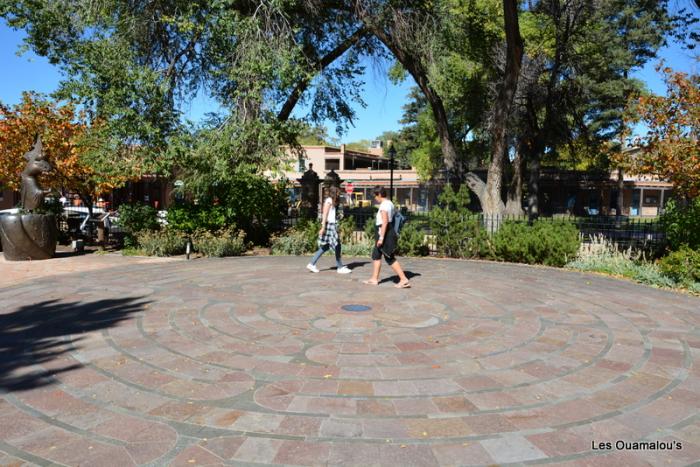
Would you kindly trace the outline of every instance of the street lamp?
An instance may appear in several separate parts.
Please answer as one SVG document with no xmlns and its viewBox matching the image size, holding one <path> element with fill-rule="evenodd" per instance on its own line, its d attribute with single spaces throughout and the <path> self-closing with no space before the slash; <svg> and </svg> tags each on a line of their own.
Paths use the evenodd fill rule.
<svg viewBox="0 0 700 467">
<path fill-rule="evenodd" d="M 389 145 L 388 153 L 390 160 L 390 191 L 389 189 L 390 194 L 389 196 L 390 200 L 393 200 L 393 178 L 394 162 L 396 154 L 396 150 L 393 144 L 393 143 Z"/>
</svg>

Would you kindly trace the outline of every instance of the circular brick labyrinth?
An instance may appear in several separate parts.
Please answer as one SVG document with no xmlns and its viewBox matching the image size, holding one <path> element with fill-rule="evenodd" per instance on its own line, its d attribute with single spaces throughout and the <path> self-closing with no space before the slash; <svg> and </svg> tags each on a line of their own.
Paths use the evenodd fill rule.
<svg viewBox="0 0 700 467">
<path fill-rule="evenodd" d="M 600 277 L 550 269 L 488 263 L 406 259 L 405 268 L 414 274 L 412 290 L 395 290 L 388 281 L 375 288 L 361 284 L 372 265 L 357 263 L 349 278 L 329 269 L 315 275 L 304 272 L 305 259 L 267 257 L 139 265 L 45 279 L 0 290 L 0 463 L 115 465 L 237 465 L 251 463 L 298 465 L 449 465 L 559 462 L 566 465 L 688 465 L 700 459 L 700 299 Z M 616 450 L 615 441 L 665 443 L 674 450 Z M 370 308 L 363 311 L 344 311 L 346 304 Z M 612 450 L 594 449 L 607 442 L 614 444 Z"/>
</svg>

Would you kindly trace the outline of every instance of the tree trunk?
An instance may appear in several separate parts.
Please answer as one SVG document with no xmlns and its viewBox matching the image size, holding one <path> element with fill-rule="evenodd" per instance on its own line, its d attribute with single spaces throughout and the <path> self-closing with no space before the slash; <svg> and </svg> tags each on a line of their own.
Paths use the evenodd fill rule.
<svg viewBox="0 0 700 467">
<path fill-rule="evenodd" d="M 617 188 L 618 190 L 616 204 L 616 213 L 617 217 L 623 216 L 624 198 L 624 173 L 622 167 L 618 167 Z"/>
<path fill-rule="evenodd" d="M 401 64 L 411 75 L 423 93 L 430 106 L 434 116 L 441 145 L 445 167 L 448 172 L 448 180 L 454 184 L 459 184 L 462 179 L 462 170 L 458 160 L 458 156 L 443 101 L 430 84 L 427 71 L 420 62 L 420 58 L 414 55 L 395 40 L 393 36 L 378 26 L 371 24 L 365 24 L 370 30 L 392 53 Z"/>
<path fill-rule="evenodd" d="M 529 158 L 529 172 L 528 195 L 528 217 L 532 220 L 538 218 L 540 213 L 539 204 L 539 194 L 540 164 L 540 153 L 538 150 L 534 150 Z"/>
<path fill-rule="evenodd" d="M 507 197 L 505 209 L 505 215 L 522 216 L 524 213 L 522 206 L 523 191 L 522 172 L 523 159 L 521 155 L 522 151 L 518 150 L 512 163 L 513 169 L 513 175 L 510 184 Z"/>
<path fill-rule="evenodd" d="M 501 190 L 503 179 L 504 161 L 507 148 L 507 120 L 512 108 L 513 101 L 517 87 L 523 54 L 523 44 L 519 29 L 518 16 L 518 0 L 503 0 L 506 41 L 506 63 L 503 81 L 496 98 L 492 129 L 491 162 L 488 169 L 487 181 L 480 199 L 484 214 L 488 217 L 495 216 L 496 220 L 505 210 L 505 205 L 501 197 Z"/>
<path fill-rule="evenodd" d="M 318 72 L 330 65 L 352 47 L 367 33 L 366 29 L 362 27 L 342 42 L 337 45 L 334 49 L 327 53 L 324 57 L 317 59 L 313 66 Z M 280 121 L 286 121 L 311 82 L 312 77 L 309 76 L 299 81 L 277 115 Z"/>
</svg>

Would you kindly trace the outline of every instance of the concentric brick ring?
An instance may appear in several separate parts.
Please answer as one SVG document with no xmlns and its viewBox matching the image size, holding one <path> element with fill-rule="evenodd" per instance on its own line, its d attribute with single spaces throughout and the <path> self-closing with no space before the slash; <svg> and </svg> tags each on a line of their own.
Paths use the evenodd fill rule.
<svg viewBox="0 0 700 467">
<path fill-rule="evenodd" d="M 416 275 L 413 289 L 395 290 L 389 282 L 373 288 L 361 284 L 359 276 L 369 274 L 367 266 L 357 268 L 351 278 L 330 272 L 305 275 L 301 258 L 239 258 L 144 265 L 52 278 L 0 291 L 3 340 L 9 342 L 0 372 L 4 392 L 0 404 L 0 451 L 33 464 L 95 462 L 124 465 L 267 463 L 289 465 L 449 465 L 527 462 L 597 463 L 601 462 L 687 464 L 700 458 L 699 299 L 600 277 L 550 269 L 488 263 L 426 260 L 405 260 L 405 267 Z M 619 440 L 681 442 L 684 449 L 652 451 L 595 450 L 593 443 Z M 370 307 L 362 313 L 342 310 L 346 303 Z"/>
</svg>

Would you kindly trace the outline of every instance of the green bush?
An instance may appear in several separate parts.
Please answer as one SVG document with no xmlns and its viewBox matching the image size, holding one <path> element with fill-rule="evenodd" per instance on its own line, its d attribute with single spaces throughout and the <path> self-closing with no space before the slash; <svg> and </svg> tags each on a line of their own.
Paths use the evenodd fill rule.
<svg viewBox="0 0 700 467">
<path fill-rule="evenodd" d="M 244 169 L 227 171 L 224 177 L 217 177 L 210 173 L 200 173 L 192 177 L 184 176 L 184 184 L 180 192 L 187 197 L 197 200 L 197 204 L 182 203 L 186 207 L 179 212 L 176 222 L 180 222 L 183 229 L 193 231 L 197 228 L 206 228 L 213 231 L 228 226 L 234 225 L 245 232 L 247 240 L 259 245 L 267 244 L 272 233 L 279 228 L 280 222 L 287 210 L 288 200 L 287 186 L 284 182 L 273 183 L 264 176 Z M 211 219 L 206 217 L 212 215 Z"/>
<path fill-rule="evenodd" d="M 577 256 L 580 245 L 580 237 L 578 229 L 571 223 L 537 220 L 531 226 L 525 222 L 504 222 L 492 239 L 492 248 L 491 253 L 492 259 L 529 264 L 542 264 L 550 266 L 562 267 Z"/>
<path fill-rule="evenodd" d="M 342 244 L 342 253 L 344 257 L 365 257 L 370 256 L 373 246 L 371 242 L 364 241 L 359 243 L 347 244 Z"/>
<path fill-rule="evenodd" d="M 670 278 L 664 275 L 657 264 L 647 261 L 641 252 L 636 252 L 631 249 L 623 250 L 619 249 L 610 241 L 600 236 L 593 238 L 590 244 L 582 245 L 575 260 L 566 265 L 565 267 L 581 271 L 597 272 L 629 278 L 638 282 L 658 287 L 665 287 L 672 288 L 676 286 L 675 282 Z"/>
<path fill-rule="evenodd" d="M 683 284 L 700 283 L 700 251 L 691 249 L 685 245 L 678 250 L 670 253 L 658 261 L 659 268 L 663 274 L 671 278 L 678 283 Z"/>
<path fill-rule="evenodd" d="M 209 231 L 205 229 L 199 229 L 192 234 L 192 239 L 194 250 L 205 256 L 212 257 L 241 256 L 246 250 L 245 233 L 234 228 L 230 227 L 214 232 Z"/>
<path fill-rule="evenodd" d="M 167 217 L 168 224 L 171 228 L 191 234 L 197 230 L 203 229 L 211 232 L 218 231 L 228 226 L 226 213 L 226 209 L 222 205 L 204 204 L 197 204 L 180 202 L 168 208 Z"/>
<path fill-rule="evenodd" d="M 129 247 L 133 247 L 137 246 L 137 233 L 148 231 L 154 231 L 159 229 L 160 225 L 157 218 L 157 211 L 152 207 L 148 205 L 140 203 L 126 204 L 120 206 L 118 212 L 119 213 L 118 224 L 125 233 L 125 246 Z"/>
<path fill-rule="evenodd" d="M 399 236 L 398 247 L 398 254 L 404 256 L 427 256 L 429 253 L 429 249 L 425 239 L 425 232 L 416 225 L 410 222 L 408 222 L 403 228 Z"/>
<path fill-rule="evenodd" d="M 470 199 L 468 190 L 465 185 L 461 186 L 459 192 L 455 193 L 451 186 L 447 185 L 438 199 L 438 204 L 429 213 L 429 223 L 432 233 L 436 238 L 437 253 L 442 256 L 458 258 L 467 258 L 484 257 L 487 251 L 488 237 L 487 233 L 482 229 L 477 216 L 468 209 Z"/>
<path fill-rule="evenodd" d="M 353 236 L 355 229 L 355 220 L 351 215 L 342 219 L 338 224 L 338 232 L 342 245 L 348 245 L 352 242 Z"/>
<path fill-rule="evenodd" d="M 186 249 L 187 237 L 185 233 L 170 228 L 166 228 L 161 230 L 148 230 L 142 231 L 136 234 L 136 239 L 140 248 L 148 255 L 153 256 L 171 256 L 184 254 Z"/>
<path fill-rule="evenodd" d="M 700 250 L 700 196 L 686 206 L 682 206 L 674 200 L 670 200 L 666 205 L 664 213 L 661 217 L 661 222 L 665 232 L 668 246 L 672 251 L 679 250 L 684 244 L 695 250 Z"/>
<path fill-rule="evenodd" d="M 277 255 L 303 255 L 315 251 L 318 247 L 318 233 L 320 229 L 320 221 L 300 220 L 293 228 L 289 229 L 281 235 L 272 238 L 271 247 L 272 254 Z"/>
</svg>

